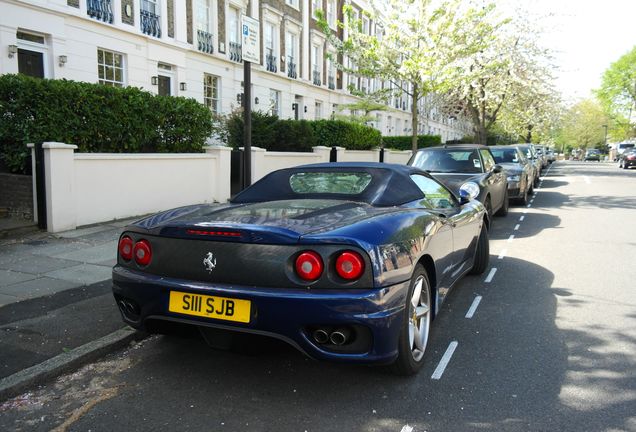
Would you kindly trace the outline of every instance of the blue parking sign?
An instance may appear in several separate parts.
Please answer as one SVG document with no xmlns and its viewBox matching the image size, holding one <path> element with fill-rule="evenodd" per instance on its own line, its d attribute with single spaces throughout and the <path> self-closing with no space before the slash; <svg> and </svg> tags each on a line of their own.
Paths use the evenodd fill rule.
<svg viewBox="0 0 636 432">
<path fill-rule="evenodd" d="M 242 30 L 243 35 L 247 36 L 249 33 L 249 29 L 247 25 L 243 25 L 242 28 L 243 26 L 243 32 Z"/>
</svg>

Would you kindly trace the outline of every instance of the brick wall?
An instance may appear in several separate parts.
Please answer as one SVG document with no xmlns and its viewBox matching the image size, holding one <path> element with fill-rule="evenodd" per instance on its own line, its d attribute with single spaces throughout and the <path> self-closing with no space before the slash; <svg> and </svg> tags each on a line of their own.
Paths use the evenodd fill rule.
<svg viewBox="0 0 636 432">
<path fill-rule="evenodd" d="M 33 220 L 33 201 L 32 180 L 31 176 L 0 173 L 0 208 L 7 208 L 9 216 L 23 218 L 29 220 Z"/>
</svg>

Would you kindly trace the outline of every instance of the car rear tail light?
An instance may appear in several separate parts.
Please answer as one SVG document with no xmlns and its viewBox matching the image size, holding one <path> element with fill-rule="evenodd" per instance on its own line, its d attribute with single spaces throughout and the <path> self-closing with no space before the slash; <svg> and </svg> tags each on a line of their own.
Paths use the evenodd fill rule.
<svg viewBox="0 0 636 432">
<path fill-rule="evenodd" d="M 298 276 L 302 279 L 308 281 L 315 281 L 322 275 L 323 269 L 323 263 L 320 255 L 312 251 L 305 251 L 296 258 L 295 265 L 295 269 Z"/>
<path fill-rule="evenodd" d="M 125 236 L 120 239 L 118 247 L 119 254 L 124 260 L 129 261 L 133 258 L 133 250 L 134 242 L 129 236 Z"/>
<path fill-rule="evenodd" d="M 152 256 L 152 252 L 150 244 L 147 240 L 139 240 L 134 246 L 133 252 L 136 263 L 142 266 L 147 266 L 151 262 Z"/>
<path fill-rule="evenodd" d="M 630 155 L 626 157 L 628 158 L 627 159 L 631 160 L 635 160 L 636 159 L 636 155 Z"/>
<path fill-rule="evenodd" d="M 216 236 L 221 237 L 239 237 L 243 234 L 239 233 L 241 232 L 229 231 L 202 230 L 189 229 L 185 232 L 190 235 Z"/>
<path fill-rule="evenodd" d="M 352 251 L 345 251 L 340 254 L 336 260 L 336 273 L 342 278 L 348 280 L 354 280 L 359 278 L 364 271 L 364 261 L 362 257 L 359 253 Z"/>
</svg>

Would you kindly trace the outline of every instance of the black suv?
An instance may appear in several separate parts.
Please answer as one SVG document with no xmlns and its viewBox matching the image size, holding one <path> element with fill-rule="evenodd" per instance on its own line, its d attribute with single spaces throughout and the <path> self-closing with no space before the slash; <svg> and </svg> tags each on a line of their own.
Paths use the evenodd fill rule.
<svg viewBox="0 0 636 432">
<path fill-rule="evenodd" d="M 483 203 L 487 210 L 490 218 L 495 212 L 498 216 L 505 216 L 508 211 L 508 191 L 507 178 L 502 167 L 497 164 L 489 148 L 482 145 L 468 144 L 424 148 L 419 150 L 409 159 L 408 164 L 422 169 L 428 172 L 454 192 L 459 194 L 461 190 Z"/>
</svg>

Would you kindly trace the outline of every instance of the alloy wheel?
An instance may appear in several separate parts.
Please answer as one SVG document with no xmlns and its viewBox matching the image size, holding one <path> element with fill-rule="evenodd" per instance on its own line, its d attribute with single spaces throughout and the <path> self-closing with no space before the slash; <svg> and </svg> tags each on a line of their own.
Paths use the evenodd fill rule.
<svg viewBox="0 0 636 432">
<path fill-rule="evenodd" d="M 430 293 L 427 285 L 423 290 L 424 284 L 424 276 L 420 275 L 416 280 L 409 306 L 409 344 L 414 361 L 420 361 L 424 355 L 427 344 L 430 327 L 431 318 L 430 301 Z"/>
</svg>

